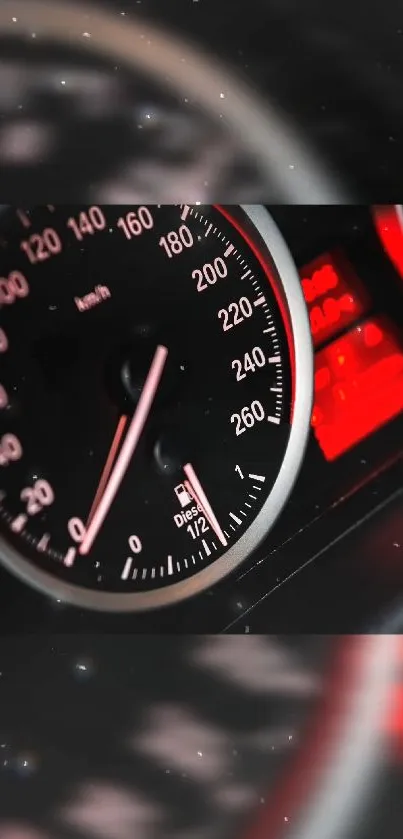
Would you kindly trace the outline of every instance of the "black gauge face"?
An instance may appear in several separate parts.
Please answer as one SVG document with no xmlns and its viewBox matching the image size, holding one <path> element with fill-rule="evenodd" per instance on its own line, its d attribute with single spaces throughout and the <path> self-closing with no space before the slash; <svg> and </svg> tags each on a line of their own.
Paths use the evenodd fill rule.
<svg viewBox="0 0 403 839">
<path fill-rule="evenodd" d="M 273 238 L 271 254 L 245 211 L 206 207 L 153 206 L 51 207 L 9 212 L 2 225 L 0 300 L 0 520 L 3 561 L 27 580 L 59 597 L 94 608 L 135 610 L 164 604 L 191 595 L 230 571 L 257 545 L 287 498 L 301 459 L 309 423 L 311 375 L 309 333 L 298 280 L 285 250 L 286 282 L 272 248 L 284 246 L 270 216 L 261 208 L 254 208 Z M 290 307 L 297 305 L 298 325 Z M 296 437 L 290 446 L 291 428 Z"/>
</svg>

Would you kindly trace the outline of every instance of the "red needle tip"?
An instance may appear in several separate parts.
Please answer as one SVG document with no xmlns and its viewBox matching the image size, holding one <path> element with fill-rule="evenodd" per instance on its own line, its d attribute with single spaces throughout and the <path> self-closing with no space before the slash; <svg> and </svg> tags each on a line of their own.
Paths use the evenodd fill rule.
<svg viewBox="0 0 403 839">
<path fill-rule="evenodd" d="M 87 521 L 87 529 L 93 517 L 103 493 L 113 466 L 118 449 L 127 423 L 128 417 L 122 414 L 118 423 L 105 465 L 101 476 L 91 509 Z"/>
</svg>

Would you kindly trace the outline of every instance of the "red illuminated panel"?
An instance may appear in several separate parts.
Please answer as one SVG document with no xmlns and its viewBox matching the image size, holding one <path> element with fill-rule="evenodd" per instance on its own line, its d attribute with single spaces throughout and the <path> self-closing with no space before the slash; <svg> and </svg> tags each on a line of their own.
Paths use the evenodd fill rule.
<svg viewBox="0 0 403 839">
<path fill-rule="evenodd" d="M 403 410 L 403 349 L 385 318 L 373 318 L 365 322 L 317 353 L 315 363 L 315 403 L 312 418 L 312 425 L 319 444 L 327 460 L 333 460 L 367 436 Z"/>
<path fill-rule="evenodd" d="M 368 308 L 368 296 L 348 261 L 339 253 L 326 253 L 304 267 L 300 272 L 304 294 L 308 307 L 313 338 L 316 347 L 329 338 L 333 337 L 363 315 Z"/>
</svg>

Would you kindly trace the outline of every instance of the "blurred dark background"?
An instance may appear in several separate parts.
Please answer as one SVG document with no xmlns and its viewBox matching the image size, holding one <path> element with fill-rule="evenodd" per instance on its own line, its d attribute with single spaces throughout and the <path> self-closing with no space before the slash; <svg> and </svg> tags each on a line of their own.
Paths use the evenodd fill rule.
<svg viewBox="0 0 403 839">
<path fill-rule="evenodd" d="M 180 0 L 169 3 L 158 0 L 97 0 L 77 4 L 73 26 L 64 21 L 69 1 L 56 5 L 47 0 L 4 0 L 0 13 L 0 153 L 2 200 L 17 201 L 39 200 L 250 201 L 330 202 L 342 200 L 400 201 L 403 188 L 402 159 L 403 123 L 403 16 L 399 0 L 374 0 L 369 7 L 358 0 L 324 3 L 319 0 Z M 154 72 L 139 66 L 141 38 L 150 40 L 142 22 L 158 27 L 164 40 L 173 34 L 182 38 L 176 54 L 180 80 L 174 78 L 163 50 L 151 40 L 146 51 Z M 134 23 L 138 29 L 132 40 L 131 66 L 122 57 L 123 32 L 131 34 Z M 99 16 L 109 15 L 110 38 L 106 47 L 99 44 Z M 44 35 L 58 16 L 59 42 Z M 202 66 L 211 74 L 208 82 L 200 68 L 198 50 L 203 52 Z"/>
<path fill-rule="evenodd" d="M 73 839 L 189 839 L 264 839 L 306 836 L 298 830 L 300 808 L 319 805 L 324 764 L 330 767 L 341 758 L 342 771 L 333 788 L 333 828 L 325 834 L 343 839 L 371 839 L 401 836 L 401 772 L 402 717 L 400 648 L 392 642 L 341 640 L 319 637 L 204 637 L 183 639 L 116 636 L 21 636 L 0 639 L 0 839 L 48 839 L 55 836 Z M 345 831 L 344 811 L 352 805 L 341 793 L 343 775 L 349 776 L 348 793 L 353 789 L 352 831 Z M 365 749 L 375 735 L 377 746 L 370 759 Z M 351 767 L 358 757 L 359 772 L 351 779 Z M 371 761 L 374 771 L 370 784 L 366 776 Z M 368 717 L 368 699 L 375 705 Z M 351 728 L 346 745 L 344 728 Z"/>
</svg>

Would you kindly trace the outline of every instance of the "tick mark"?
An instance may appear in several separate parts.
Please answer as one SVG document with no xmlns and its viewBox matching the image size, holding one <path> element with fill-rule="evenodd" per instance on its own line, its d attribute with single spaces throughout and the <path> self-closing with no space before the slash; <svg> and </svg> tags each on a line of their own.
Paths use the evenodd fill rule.
<svg viewBox="0 0 403 839">
<path fill-rule="evenodd" d="M 19 209 L 17 209 L 17 215 L 20 221 L 25 228 L 27 228 L 31 227 L 31 221 L 29 217 L 23 210 Z"/>
<path fill-rule="evenodd" d="M 76 556 L 76 552 L 77 554 L 76 548 L 72 547 L 67 551 L 67 552 L 64 558 L 64 565 L 67 567 L 72 567 L 74 563 Z"/>
<path fill-rule="evenodd" d="M 41 552 L 45 551 L 47 549 L 50 539 L 50 534 L 44 533 L 37 545 L 37 550 Z"/>
<path fill-rule="evenodd" d="M 127 580 L 129 576 L 133 560 L 132 556 L 127 558 L 121 577 L 122 580 Z"/>
<path fill-rule="evenodd" d="M 23 514 L 18 515 L 13 521 L 11 525 L 11 530 L 15 533 L 20 533 L 23 529 L 24 528 L 27 521 L 27 516 Z"/>
</svg>

